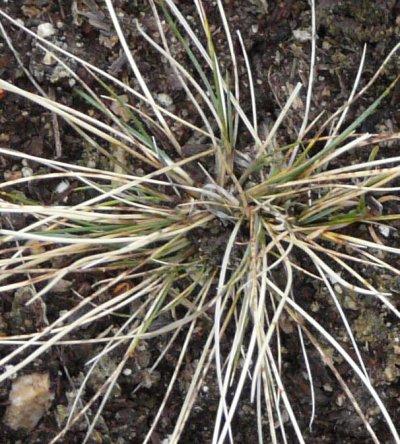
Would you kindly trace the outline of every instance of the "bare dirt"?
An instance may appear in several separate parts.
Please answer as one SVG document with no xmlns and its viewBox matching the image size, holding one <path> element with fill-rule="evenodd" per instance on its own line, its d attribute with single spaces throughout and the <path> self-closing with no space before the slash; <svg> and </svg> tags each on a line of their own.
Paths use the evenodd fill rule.
<svg viewBox="0 0 400 444">
<path fill-rule="evenodd" d="M 316 67 L 316 85 L 312 102 L 311 119 L 322 110 L 334 112 L 348 97 L 356 75 L 364 43 L 368 49 L 362 84 L 367 81 L 397 41 L 400 31 L 400 0 L 319 0 L 317 4 L 318 55 Z M 307 81 L 311 44 L 295 39 L 293 31 L 308 31 L 310 26 L 310 13 L 307 0 L 268 1 L 269 11 L 265 14 L 256 1 L 226 0 L 225 5 L 231 29 L 240 29 L 255 76 L 257 104 L 260 123 L 272 121 L 279 112 L 279 107 L 298 81 Z M 56 30 L 52 40 L 77 55 L 135 86 L 133 76 L 123 56 L 101 0 L 16 0 L 1 2 L 0 8 L 35 31 L 40 23 L 52 23 Z M 107 443 L 141 443 L 164 393 L 180 350 L 176 347 L 168 351 L 161 367 L 151 375 L 147 371 L 169 339 L 162 337 L 142 344 L 140 353 L 127 363 L 131 373 L 121 376 L 116 390 L 103 413 L 92 442 Z M 100 166 L 107 165 L 107 161 L 92 150 L 66 124 L 59 120 L 61 154 L 56 151 L 57 132 L 50 113 L 14 95 L 0 95 L 0 145 L 34 155 Z M 400 328 L 397 321 L 374 301 L 343 294 L 342 301 L 354 329 L 356 338 L 364 347 L 368 367 L 375 385 L 396 422 L 400 425 Z M 3 425 L 0 429 L 0 443 L 46 443 L 53 437 L 63 423 L 69 395 L 83 378 L 84 362 L 99 350 L 90 345 L 83 347 L 55 347 L 24 371 L 49 372 L 55 396 L 50 410 L 32 432 L 15 432 Z M 333 375 L 310 348 L 310 361 L 313 371 L 317 402 L 316 420 L 306 439 L 310 443 L 352 443 L 371 442 Z M 195 114 L 167 64 L 160 63 L 160 57 L 146 45 L 135 30 L 134 20 L 138 19 L 150 33 L 157 31 L 146 0 L 115 0 L 114 4 L 118 12 L 124 12 L 122 20 L 128 41 L 150 88 L 157 93 L 167 94 L 173 101 L 172 109 L 186 117 Z M 85 111 L 90 108 L 76 93 L 76 84 L 53 64 L 45 65 L 43 53 L 29 36 L 2 21 L 25 65 L 43 89 L 61 102 Z M 285 382 L 301 425 L 306 431 L 310 412 L 310 396 L 298 340 L 288 319 L 283 337 L 284 369 Z M 0 333 L 4 335 L 29 333 L 45 326 L 40 306 L 23 307 L 24 295 L 10 291 L 2 294 L 0 301 Z M 205 322 L 187 353 L 184 368 L 151 442 L 160 444 L 171 432 L 193 372 L 209 327 Z M 217 408 L 218 391 L 211 376 L 206 381 L 189 421 L 182 442 L 206 443 L 211 441 L 213 420 Z M 344 337 L 341 322 L 323 289 L 311 282 L 304 282 L 296 290 L 297 301 L 310 310 L 325 312 L 326 327 L 338 337 Z M 398 88 L 363 126 L 365 131 L 398 131 L 400 124 L 399 101 L 400 93 Z M 335 355 L 336 365 L 352 389 L 383 444 L 392 442 L 384 422 L 370 399 Z M 0 40 L 0 77 L 23 88 L 34 90 L 5 43 Z M 234 442 L 255 443 L 254 406 L 244 399 L 234 426 Z M 350 111 L 349 120 L 371 103 L 400 71 L 399 58 L 393 60 L 375 85 Z M 46 301 L 48 320 L 55 319 L 61 310 L 70 308 L 77 300 L 68 288 Z M 229 54 L 215 6 L 205 0 L 210 22 L 215 23 L 214 38 L 221 57 L 229 66 Z M 61 198 L 50 187 L 38 185 L 20 188 L 14 191 L 49 205 Z M 34 163 L 23 164 L 10 157 L 0 156 L 0 172 L 5 177 L 19 177 L 27 167 L 37 173 L 41 167 Z M 87 400 L 117 364 L 120 351 L 116 348 L 84 396 Z M 92 337 L 105 330 L 114 319 L 107 318 L 78 332 L 81 338 Z M 73 275 L 74 285 L 83 296 L 99 275 Z M 304 95 L 287 128 L 287 138 L 294 136 L 293 126 L 299 127 L 304 106 Z M 81 443 L 86 426 L 84 422 L 64 438 L 64 443 Z M 370 277 L 378 285 L 389 279 L 395 295 L 394 303 L 400 307 L 398 300 L 400 284 L 392 278 L 380 275 Z M 11 383 L 0 385 L 0 417 L 6 410 Z M 1 217 L 1 225 L 20 228 L 29 222 L 24 216 L 14 216 L 12 220 Z M 182 14 L 196 16 L 192 1 L 178 1 Z M 95 83 L 84 69 L 73 65 L 79 75 L 96 88 Z M 182 145 L 190 140 L 191 133 L 177 127 Z M 247 85 L 243 58 L 239 55 L 241 83 Z M 245 111 L 250 109 L 249 94 L 244 86 L 242 98 Z M 185 53 L 177 47 L 174 56 L 183 62 Z M 288 443 L 297 441 L 288 426 Z M 146 385 L 134 393 L 135 386 L 144 380 Z M 248 142 L 243 136 L 239 142 L 244 149 Z M 397 145 L 386 149 L 396 153 Z M 0 353 L 5 354 L 10 349 L 2 348 Z M 241 48 L 236 41 L 237 54 Z M 399 266 L 393 257 L 393 266 Z"/>
</svg>

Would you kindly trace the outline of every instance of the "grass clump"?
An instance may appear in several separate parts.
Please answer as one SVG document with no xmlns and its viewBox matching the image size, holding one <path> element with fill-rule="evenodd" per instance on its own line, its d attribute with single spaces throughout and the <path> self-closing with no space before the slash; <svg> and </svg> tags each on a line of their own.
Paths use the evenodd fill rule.
<svg viewBox="0 0 400 444">
<path fill-rule="evenodd" d="M 396 425 L 374 386 L 337 292 L 336 285 L 361 297 L 373 297 L 398 319 L 399 313 L 389 291 L 375 288 L 368 278 L 369 270 L 400 274 L 381 254 L 400 254 L 400 249 L 386 244 L 378 234 L 400 217 L 387 211 L 388 204 L 398 200 L 396 181 L 400 174 L 399 157 L 379 158 L 379 145 L 385 141 L 398 139 L 398 134 L 364 134 L 356 131 L 390 93 L 398 78 L 352 122 L 347 121 L 348 108 L 369 89 L 399 47 L 395 47 L 365 87 L 359 88 L 365 52 L 361 56 L 360 68 L 348 101 L 328 119 L 322 114 L 309 123 L 316 48 L 314 3 L 312 7 L 311 65 L 303 119 L 295 141 L 279 143 L 278 133 L 302 87 L 298 83 L 266 136 L 260 131 L 251 68 L 241 36 L 231 34 L 221 0 L 217 4 L 231 59 L 231 73 L 224 71 L 212 36 L 211 27 L 201 1 L 194 1 L 203 34 L 201 39 L 173 1 L 149 2 L 158 28 L 158 39 L 152 37 L 137 23 L 138 32 L 168 63 L 198 114 L 197 123 L 185 120 L 157 103 L 129 47 L 111 0 L 104 2 L 140 91 L 45 40 L 2 12 L 1 16 L 38 39 L 38 44 L 78 81 L 80 96 L 103 117 L 93 117 L 48 98 L 40 89 L 36 95 L 0 79 L 0 88 L 35 102 L 65 120 L 90 144 L 110 160 L 110 171 L 75 165 L 1 148 L 1 154 L 40 163 L 52 171 L 0 184 L 2 214 L 28 214 L 33 221 L 21 229 L 1 229 L 1 292 L 27 287 L 33 291 L 28 304 L 46 301 L 56 285 L 79 272 L 104 276 L 75 305 L 41 330 L 31 334 L 1 338 L 1 344 L 12 347 L 0 362 L 6 368 L 0 380 L 8 379 L 55 346 L 102 345 L 102 351 L 88 361 L 83 382 L 70 406 L 66 423 L 52 442 L 60 441 L 75 423 L 90 413 L 85 442 L 87 442 L 126 363 L 136 353 L 141 341 L 167 334 L 172 348 L 181 332 L 185 335 L 169 385 L 144 441 L 149 442 L 175 385 L 198 323 L 205 319 L 209 328 L 198 362 L 169 441 L 178 443 L 204 380 L 211 369 L 220 393 L 212 442 L 221 443 L 233 437 L 233 420 L 243 396 L 255 403 L 258 439 L 285 443 L 288 427 L 304 443 L 303 434 L 290 393 L 285 391 L 281 323 L 282 315 L 294 323 L 308 376 L 310 396 L 310 428 L 314 420 L 316 404 L 308 349 L 313 346 L 338 381 L 374 442 L 380 442 L 348 384 L 326 352 L 328 346 L 335 350 L 374 399 L 395 441 L 400 442 Z M 343 324 L 349 341 L 346 347 L 325 327 L 326 323 L 295 300 L 296 283 L 308 278 L 324 286 Z M 21 199 L 12 190 L 21 184 L 52 180 L 74 179 L 80 185 L 74 190 L 81 199 L 76 205 L 46 205 Z M 114 350 L 123 350 L 117 367 L 90 400 L 83 399 L 84 388 L 101 360 Z M 250 118 L 242 109 L 235 39 L 239 42 L 247 72 L 251 104 Z M 80 329 L 110 315 L 118 326 L 100 337 L 77 339 Z M 83 66 L 98 81 L 98 89 L 92 89 L 68 67 L 68 59 Z M 172 129 L 175 123 L 186 127 L 200 143 L 182 145 Z M 368 154 L 365 162 L 346 165 L 338 160 L 356 149 Z M 171 53 L 171 36 L 182 45 L 189 65 L 178 62 Z M 250 152 L 241 151 L 239 141 L 245 131 L 252 140 Z M 129 158 L 142 167 L 143 175 L 133 175 L 127 165 Z M 358 226 L 365 225 L 368 236 L 359 236 Z M 158 367 L 166 350 L 152 366 L 152 371 Z M 55 265 L 60 256 L 64 262 L 59 268 Z M 141 105 L 130 105 L 130 97 Z"/>
</svg>

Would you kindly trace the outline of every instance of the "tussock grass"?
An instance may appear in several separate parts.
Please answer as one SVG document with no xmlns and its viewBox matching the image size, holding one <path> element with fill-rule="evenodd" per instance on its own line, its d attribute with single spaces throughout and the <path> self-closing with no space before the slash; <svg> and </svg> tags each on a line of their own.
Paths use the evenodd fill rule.
<svg viewBox="0 0 400 444">
<path fill-rule="evenodd" d="M 297 139 L 284 147 L 277 144 L 276 137 L 303 85 L 297 84 L 265 138 L 260 133 L 251 66 L 240 34 L 232 35 L 220 0 L 217 4 L 232 63 L 232 73 L 223 72 L 207 16 L 200 0 L 194 2 L 203 33 L 201 39 L 173 1 L 149 2 L 160 33 L 157 41 L 137 23 L 138 32 L 170 65 L 198 114 L 200 125 L 187 121 L 158 104 L 130 50 L 111 0 L 104 0 L 110 17 L 139 88 L 139 92 L 97 67 L 40 37 L 1 11 L 1 17 L 37 39 L 37 44 L 55 58 L 78 82 L 81 96 L 103 117 L 93 117 L 55 101 L 40 90 L 34 94 L 0 79 L 0 88 L 39 104 L 67 122 L 89 143 L 110 159 L 115 168 L 109 171 L 80 166 L 0 148 L 0 154 L 43 164 L 50 172 L 0 183 L 0 208 L 2 215 L 27 214 L 35 221 L 19 230 L 1 228 L 0 291 L 29 287 L 33 293 L 28 305 L 40 299 L 45 305 L 50 292 L 62 279 L 84 272 L 102 271 L 105 277 L 74 307 L 37 333 L 0 338 L 0 344 L 11 347 L 0 363 L 6 370 L 0 375 L 0 382 L 8 379 L 56 345 L 75 347 L 85 343 L 100 344 L 104 349 L 87 363 L 84 380 L 71 407 L 66 424 L 52 442 L 61 441 L 68 430 L 83 417 L 88 417 L 87 442 L 128 359 L 134 355 L 141 340 L 169 334 L 171 348 L 182 331 L 186 334 L 172 377 L 144 442 L 149 442 L 176 382 L 199 319 L 208 318 L 212 324 L 169 442 L 178 442 L 209 368 L 213 369 L 220 395 L 212 442 L 221 443 L 233 439 L 232 423 L 243 396 L 255 403 L 259 443 L 269 434 L 271 442 L 286 442 L 286 429 L 291 426 L 300 442 L 305 442 L 289 392 L 285 391 L 280 321 L 283 314 L 294 322 L 308 375 L 310 391 L 310 429 L 317 413 L 313 384 L 313 370 L 308 357 L 309 347 L 314 347 L 337 379 L 375 443 L 379 440 L 355 397 L 326 352 L 327 345 L 335 349 L 375 401 L 395 441 L 400 442 L 398 428 L 373 385 L 357 341 L 332 283 L 361 296 L 370 295 L 399 318 L 399 313 L 389 291 L 375 288 L 358 269 L 381 270 L 397 276 L 400 272 L 382 258 L 382 253 L 400 254 L 400 249 L 387 244 L 378 232 L 400 217 L 385 210 L 388 203 L 399 200 L 396 180 L 400 175 L 400 157 L 378 158 L 379 144 L 400 138 L 398 134 L 359 134 L 358 129 L 392 90 L 398 78 L 360 115 L 345 127 L 349 107 L 371 87 L 399 46 L 394 48 L 364 88 L 359 88 L 366 50 L 360 55 L 360 67 L 349 100 L 330 117 L 309 122 L 316 48 L 315 7 L 311 1 L 312 31 L 310 74 L 306 95 L 304 115 Z M 350 342 L 346 349 L 315 313 L 308 313 L 294 297 L 295 281 L 307 278 L 324 285 L 338 312 Z M 79 190 L 84 197 L 78 205 L 51 205 L 22 201 L 11 191 L 18 185 L 55 179 L 72 179 L 80 183 Z M 125 347 L 118 366 L 90 401 L 82 398 L 86 383 L 103 358 L 115 348 Z M 216 264 L 191 241 L 200 228 L 207 230 L 217 221 L 226 240 L 223 253 Z M 108 315 L 119 316 L 118 328 L 91 339 L 70 339 L 70 334 Z M 241 107 L 238 63 L 233 41 L 238 38 L 247 71 L 252 109 L 248 117 Z M 203 151 L 187 156 L 171 128 L 173 122 L 186 126 L 197 139 L 205 141 Z M 332 161 L 356 149 L 370 154 L 366 162 L 333 168 Z M 67 66 L 72 59 L 94 76 L 103 95 L 93 90 Z M 169 47 L 171 34 L 184 47 L 190 66 L 184 66 L 175 60 Z M 238 150 L 239 132 L 247 131 L 255 145 L 252 156 Z M 144 167 L 146 173 L 136 177 L 122 160 L 130 157 Z M 188 165 L 203 171 L 205 183 L 198 185 Z M 371 238 L 358 237 L 356 227 L 366 225 Z M 141 104 L 135 107 L 122 100 L 119 90 Z M 67 264 L 61 268 L 47 265 L 61 256 Z M 126 284 L 120 294 L 105 298 L 120 283 Z M 169 312 L 172 320 L 165 326 L 155 322 Z M 128 115 L 126 120 L 112 110 L 114 103 Z M 229 354 L 221 352 L 221 341 L 230 341 Z M 163 360 L 163 352 L 152 367 L 153 371 Z M 135 302 L 135 311 L 127 316 L 126 311 Z M 13 45 L 2 27 L 8 46 Z"/>
</svg>

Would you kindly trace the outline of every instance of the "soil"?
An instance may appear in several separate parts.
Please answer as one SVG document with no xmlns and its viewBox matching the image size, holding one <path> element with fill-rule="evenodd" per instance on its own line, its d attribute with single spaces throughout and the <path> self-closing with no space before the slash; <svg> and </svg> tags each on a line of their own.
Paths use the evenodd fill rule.
<svg viewBox="0 0 400 444">
<path fill-rule="evenodd" d="M 400 0 L 318 0 L 317 5 L 317 46 L 316 81 L 311 110 L 310 121 L 321 111 L 334 112 L 349 96 L 359 66 L 363 45 L 367 44 L 367 55 L 361 84 L 364 85 L 396 43 L 400 34 Z M 310 56 L 310 42 L 299 39 L 295 31 L 309 31 L 311 19 L 308 2 L 301 0 L 269 1 L 267 14 L 256 0 L 225 0 L 225 7 L 231 30 L 240 29 L 254 73 L 259 124 L 266 124 L 276 118 L 284 101 L 298 81 L 307 82 Z M 135 81 L 124 58 L 102 0 L 16 0 L 1 2 L 0 8 L 35 31 L 40 23 L 52 23 L 56 31 L 51 39 L 75 54 L 135 86 Z M 308 443 L 370 443 L 367 433 L 333 376 L 310 346 L 309 358 L 313 372 L 317 403 L 316 417 L 312 430 L 307 432 L 310 410 L 310 398 L 303 359 L 293 325 L 287 320 L 283 342 L 285 384 Z M 157 372 L 150 374 L 148 370 L 169 341 L 167 336 L 142 343 L 140 353 L 129 361 L 126 368 L 133 370 L 122 375 L 111 399 L 105 407 L 92 442 L 111 443 L 141 443 L 161 400 L 179 354 L 179 343 L 168 351 Z M 107 166 L 107 159 L 92 151 L 71 128 L 59 119 L 59 134 L 49 112 L 14 95 L 4 93 L 0 98 L 0 146 L 44 157 L 99 167 Z M 340 295 L 356 337 L 363 347 L 371 378 L 396 422 L 400 427 L 400 328 L 397 320 L 373 300 L 356 298 L 347 293 Z M 83 378 L 84 362 L 100 350 L 94 346 L 79 347 L 55 347 L 23 371 L 49 372 L 55 397 L 49 411 L 32 432 L 14 431 L 4 426 L 0 428 L 0 443 L 45 443 L 54 437 L 65 419 L 68 398 Z M 135 31 L 134 20 L 139 20 L 151 34 L 157 30 L 146 0 L 114 0 L 114 4 L 122 19 L 128 42 L 151 90 L 172 102 L 171 109 L 187 117 L 195 113 L 169 68 Z M 44 55 L 32 39 L 1 19 L 23 61 L 43 90 L 65 104 L 89 113 L 90 106 L 76 94 L 76 83 L 53 64 L 44 64 Z M 153 444 L 163 442 L 171 432 L 209 328 L 205 322 L 198 330 L 185 358 L 185 365 L 152 440 Z M 23 306 L 24 296 L 11 291 L 3 293 L 0 302 L 0 330 L 2 335 L 25 334 L 45 326 L 41 306 Z M 210 371 L 190 418 L 181 442 L 211 443 L 219 390 Z M 335 337 L 345 337 L 342 324 L 325 290 L 311 282 L 303 282 L 295 291 L 297 300 L 310 310 L 325 313 L 325 325 Z M 384 421 L 371 400 L 338 357 L 334 356 L 335 363 L 369 418 L 382 443 L 392 442 Z M 400 92 L 398 88 L 364 124 L 363 131 L 399 131 L 400 122 L 399 103 Z M 256 407 L 244 396 L 233 430 L 235 442 L 252 443 L 256 441 L 254 416 Z M 22 88 L 34 90 L 6 44 L 0 41 L 0 77 Z M 348 117 L 349 121 L 376 98 L 400 71 L 399 57 L 391 61 L 373 88 L 352 107 Z M 216 8 L 209 1 L 204 1 L 220 57 L 229 66 L 229 54 Z M 19 177 L 28 167 L 35 174 L 41 167 L 34 163 L 22 163 L 11 157 L 0 156 L 0 172 L 6 177 Z M 48 319 L 54 319 L 60 311 L 70 308 L 77 299 L 68 288 L 46 302 Z M 46 183 L 15 190 L 48 205 L 62 198 Z M 116 366 L 122 350 L 115 349 L 84 395 L 87 400 Z M 285 130 L 287 138 L 295 137 L 294 128 L 299 128 L 305 101 L 304 93 L 291 114 Z M 244 61 L 235 38 L 242 86 L 242 105 L 247 112 L 251 109 Z M 106 318 L 78 333 L 81 338 L 94 337 L 105 330 L 114 319 Z M 74 285 L 83 296 L 99 275 L 74 275 Z M 64 438 L 65 443 L 82 443 L 86 426 L 85 421 Z M 381 275 L 370 277 L 379 286 L 390 279 L 397 307 L 400 284 L 391 277 Z M 6 410 L 11 382 L 0 386 L 0 417 Z M 29 222 L 22 215 L 0 220 L 2 224 L 20 228 Z M 184 16 L 196 16 L 193 1 L 177 1 Z M 189 131 L 176 127 L 180 144 L 191 143 Z M 72 64 L 73 69 L 96 89 L 96 84 L 84 69 Z M 173 55 L 180 61 L 184 60 L 184 51 L 176 47 Z M 296 442 L 295 433 L 287 426 L 288 442 Z M 250 142 L 243 136 L 239 142 L 243 150 Z M 225 238 L 212 242 L 215 251 Z M 388 153 L 397 151 L 398 145 L 386 147 Z M 350 163 L 358 159 L 358 153 L 345 160 Z M 137 173 L 142 165 L 129 165 Z M 142 381 L 146 381 L 138 391 L 133 390 Z M 396 232 L 391 241 L 400 242 Z M 0 353 L 5 354 L 10 350 L 3 347 Z M 62 197 L 68 199 L 68 188 Z M 393 267 L 399 266 L 393 257 Z"/>
</svg>

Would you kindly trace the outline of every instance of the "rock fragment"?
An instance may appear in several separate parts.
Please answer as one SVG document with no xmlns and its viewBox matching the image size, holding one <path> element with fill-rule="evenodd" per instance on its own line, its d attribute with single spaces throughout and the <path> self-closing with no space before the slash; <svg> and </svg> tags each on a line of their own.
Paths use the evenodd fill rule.
<svg viewBox="0 0 400 444">
<path fill-rule="evenodd" d="M 50 389 L 50 378 L 48 373 L 32 373 L 18 377 L 13 383 L 9 396 L 9 403 L 4 418 L 4 423 L 13 430 L 24 429 L 29 431 L 35 428 L 38 423 L 50 406 L 54 396 Z"/>
<path fill-rule="evenodd" d="M 56 33 L 56 29 L 54 27 L 51 23 L 43 23 L 38 26 L 37 33 L 38 36 L 43 38 L 47 38 L 52 36 Z"/>
</svg>

